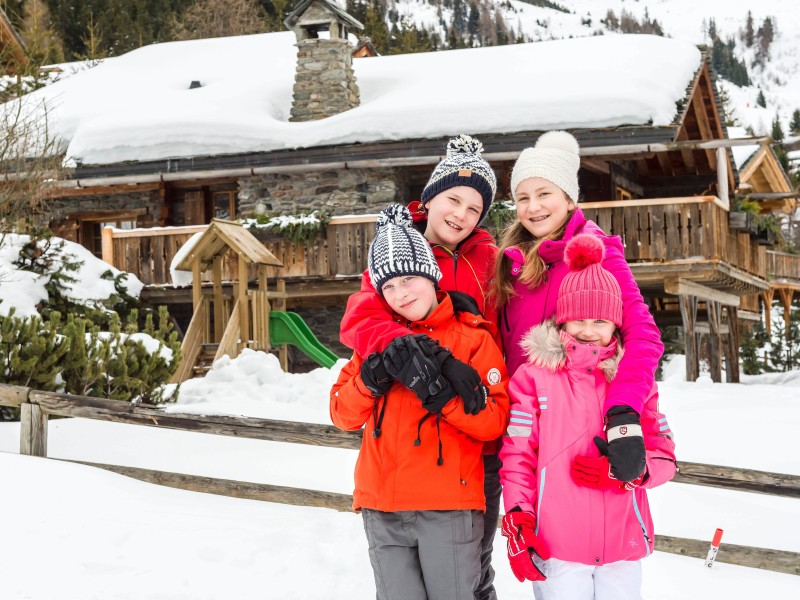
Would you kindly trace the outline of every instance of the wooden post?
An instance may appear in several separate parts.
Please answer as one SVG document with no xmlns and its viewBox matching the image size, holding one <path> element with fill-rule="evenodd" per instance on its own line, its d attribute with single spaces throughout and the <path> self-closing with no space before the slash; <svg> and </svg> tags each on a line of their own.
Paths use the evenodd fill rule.
<svg viewBox="0 0 800 600">
<path fill-rule="evenodd" d="M 284 372 L 289 372 L 288 355 L 288 346 L 284 344 L 279 347 L 278 354 L 281 367 Z M 285 296 L 280 298 L 276 302 L 276 310 L 285 312 L 287 303 Z M 279 294 L 286 294 L 286 287 L 285 280 L 281 279 L 277 281 L 276 288 Z"/>
<path fill-rule="evenodd" d="M 785 337 L 788 342 L 790 338 L 791 306 L 794 289 L 789 288 L 779 288 L 779 293 L 784 310 L 784 317 Z"/>
<path fill-rule="evenodd" d="M 114 235 L 113 228 L 109 227 L 104 227 L 101 232 L 101 238 L 102 260 L 110 265 L 114 266 L 114 248 L 113 243 Z"/>
<path fill-rule="evenodd" d="M 198 312 L 202 299 L 201 270 L 200 260 L 198 256 L 192 266 L 193 279 L 192 288 L 192 294 L 193 312 Z"/>
<path fill-rule="evenodd" d="M 47 415 L 39 405 L 26 402 L 21 404 L 20 425 L 20 454 L 42 457 L 47 457 Z"/>
<path fill-rule="evenodd" d="M 722 365 L 720 337 L 721 313 L 721 306 L 719 302 L 711 301 L 706 301 L 706 307 L 708 318 L 710 331 L 709 342 L 709 363 L 711 380 L 718 383 L 722 381 Z"/>
<path fill-rule="evenodd" d="M 214 307 L 213 311 L 214 319 L 214 337 L 213 342 L 218 343 L 221 341 L 225 329 L 226 323 L 224 312 L 224 302 L 222 292 L 222 255 L 217 255 L 214 259 L 212 268 L 213 284 L 213 301 Z"/>
<path fill-rule="evenodd" d="M 726 381 L 730 383 L 740 383 L 740 353 L 739 355 L 740 341 L 738 310 L 736 307 L 726 306 L 728 326 L 727 351 L 726 354 Z"/>
<path fill-rule="evenodd" d="M 238 257 L 239 284 L 238 289 L 238 297 L 240 324 L 240 337 L 237 354 L 247 347 L 250 339 L 250 308 L 248 300 L 248 263 L 245 256 L 241 254 Z"/>
<path fill-rule="evenodd" d="M 680 310 L 683 323 L 686 361 L 685 369 L 687 382 L 692 382 L 696 381 L 699 374 L 699 361 L 697 347 L 697 337 L 695 333 L 695 328 L 697 308 L 697 298 L 693 296 L 683 295 L 678 296 Z"/>
<path fill-rule="evenodd" d="M 263 323 L 261 336 L 262 338 L 263 349 L 268 352 L 271 348 L 269 325 L 269 318 L 271 307 L 268 297 L 268 288 L 267 265 L 258 265 L 257 271 L 258 275 L 258 282 L 259 290 L 262 294 L 264 299 L 264 314 L 262 315 Z"/>
<path fill-rule="evenodd" d="M 774 288 L 770 287 L 770 288 L 762 293 L 762 300 L 764 304 L 765 310 L 764 312 L 765 328 L 768 340 L 771 336 L 771 307 L 774 296 Z"/>
</svg>

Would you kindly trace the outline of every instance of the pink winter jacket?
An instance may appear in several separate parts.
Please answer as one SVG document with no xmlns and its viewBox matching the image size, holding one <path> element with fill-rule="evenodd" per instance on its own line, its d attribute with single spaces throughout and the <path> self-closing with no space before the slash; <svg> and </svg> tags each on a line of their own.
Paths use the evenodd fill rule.
<svg viewBox="0 0 800 600">
<path fill-rule="evenodd" d="M 509 300 L 498 318 L 507 361 L 508 371 L 511 375 L 526 361 L 519 343 L 532 326 L 542 323 L 555 315 L 559 287 L 568 270 L 563 258 L 564 247 L 576 234 L 587 233 L 599 236 L 605 245 L 605 255 L 602 266 L 614 275 L 620 286 L 623 300 L 623 320 L 620 330 L 626 353 L 619 366 L 619 373 L 608 392 L 604 412 L 616 405 L 626 405 L 641 413 L 643 403 L 654 384 L 654 374 L 663 351 L 660 333 L 635 281 L 624 256 L 624 250 L 619 236 L 608 236 L 593 222 L 586 219 L 579 207 L 572 215 L 562 239 L 546 242 L 540 246 L 539 254 L 549 267 L 543 282 L 533 290 L 518 281 L 513 285 L 516 295 Z"/>
<path fill-rule="evenodd" d="M 502 461 L 500 474 L 506 511 L 518 507 L 535 515 L 537 533 L 550 549 L 552 556 L 561 560 L 593 565 L 600 565 L 623 560 L 637 560 L 649 555 L 654 549 L 654 531 L 645 489 L 660 485 L 672 479 L 676 471 L 674 445 L 668 423 L 657 407 L 657 391 L 654 385 L 645 402 L 641 420 L 646 449 L 647 474 L 643 485 L 631 491 L 594 489 L 577 485 L 571 478 L 570 466 L 576 455 L 600 456 L 593 440 L 594 436 L 605 438 L 603 431 L 603 404 L 622 354 L 615 341 L 608 347 L 580 344 L 550 322 L 531 328 L 521 344 L 530 361 L 517 370 L 510 383 L 511 419 L 499 455 Z"/>
</svg>

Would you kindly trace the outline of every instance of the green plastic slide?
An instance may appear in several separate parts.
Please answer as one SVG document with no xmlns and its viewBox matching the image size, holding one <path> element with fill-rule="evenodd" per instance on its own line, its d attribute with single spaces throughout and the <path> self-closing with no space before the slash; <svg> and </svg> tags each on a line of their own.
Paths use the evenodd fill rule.
<svg viewBox="0 0 800 600">
<path fill-rule="evenodd" d="M 335 364 L 339 357 L 319 342 L 303 319 L 297 314 L 293 312 L 271 311 L 269 315 L 270 342 L 272 346 L 287 344 L 295 346 L 321 366 L 330 368 Z"/>
</svg>

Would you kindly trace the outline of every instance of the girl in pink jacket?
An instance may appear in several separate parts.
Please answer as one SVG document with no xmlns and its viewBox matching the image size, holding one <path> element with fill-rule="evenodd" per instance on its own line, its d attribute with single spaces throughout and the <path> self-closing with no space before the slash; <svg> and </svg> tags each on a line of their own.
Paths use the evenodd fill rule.
<svg viewBox="0 0 800 600">
<path fill-rule="evenodd" d="M 508 538 L 508 552 L 512 570 L 520 581 L 532 580 L 537 600 L 568 598 L 572 600 L 641 600 L 641 559 L 654 550 L 654 531 L 645 490 L 669 481 L 676 472 L 674 445 L 667 419 L 658 411 L 657 392 L 654 384 L 643 402 L 640 422 L 607 423 L 604 406 L 623 355 L 618 329 L 623 321 L 623 296 L 616 278 L 602 266 L 604 245 L 596 235 L 585 234 L 574 237 L 566 246 L 564 259 L 570 269 L 561 282 L 554 320 L 534 326 L 525 335 L 520 345 L 528 361 L 517 369 L 510 382 L 511 418 L 500 452 L 505 514 L 501 533 Z M 609 445 L 636 435 L 643 437 L 646 453 L 645 469 L 634 481 L 624 482 L 615 477 L 607 456 Z"/>
<path fill-rule="evenodd" d="M 552 131 L 542 135 L 534 147 L 523 151 L 514 166 L 511 178 L 511 187 L 518 219 L 505 231 L 500 244 L 500 258 L 497 262 L 493 299 L 499 310 L 498 320 L 510 376 L 526 361 L 520 342 L 531 327 L 553 318 L 559 286 L 568 270 L 563 258 L 565 245 L 578 234 L 590 234 L 600 238 L 605 248 L 602 265 L 616 280 L 621 291 L 622 309 L 619 331 L 628 353 L 620 361 L 617 378 L 610 385 L 602 410 L 613 421 L 638 423 L 646 399 L 654 384 L 654 374 L 663 351 L 659 331 L 628 266 L 620 238 L 606 235 L 596 224 L 586 219 L 578 205 L 579 190 L 578 177 L 580 162 L 578 143 L 572 135 L 563 131 Z M 611 443 L 609 457 L 616 476 L 625 481 L 637 479 L 644 467 L 645 451 L 641 436 Z"/>
</svg>

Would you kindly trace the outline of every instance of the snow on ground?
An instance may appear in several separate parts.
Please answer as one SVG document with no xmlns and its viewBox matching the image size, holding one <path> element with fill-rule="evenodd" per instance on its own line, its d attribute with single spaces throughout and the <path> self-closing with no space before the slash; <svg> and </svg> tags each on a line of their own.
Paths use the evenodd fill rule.
<svg viewBox="0 0 800 600">
<path fill-rule="evenodd" d="M 0 497 L 0 512 L 16 516 L 5 520 L 0 554 L 2 598 L 41 600 L 131 599 L 179 600 L 375 598 L 361 519 L 355 514 L 219 497 L 159 487 L 84 466 L 17 456 L 19 423 L 0 423 L 0 465 L 5 491 Z M 127 465 L 350 494 L 356 451 L 266 442 L 77 419 L 51 420 L 48 440 L 49 456 Z M 695 383 L 684 382 L 682 356 L 668 363 L 660 387 L 661 407 L 671 422 L 681 460 L 731 465 L 800 475 L 800 461 L 793 445 L 800 423 L 800 372 L 744 377 L 744 384 L 711 384 L 706 377 Z M 221 359 L 206 378 L 185 382 L 178 403 L 168 411 L 243 415 L 328 423 L 328 389 L 342 364 L 303 375 L 281 374 L 274 358 L 250 350 L 237 359 Z M 716 527 L 724 528 L 723 544 L 730 543 L 800 552 L 800 500 L 671 483 L 651 492 L 657 534 L 710 540 Z M 784 599 L 800 597 L 800 577 L 718 563 L 711 569 L 704 568 L 702 560 L 658 553 L 644 561 L 644 600 L 672 600 L 707 597 L 746 600 L 757 597 Z M 502 537 L 495 540 L 498 593 L 505 600 L 531 599 L 530 588 L 515 581 L 506 563 Z"/>
</svg>

